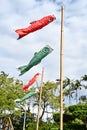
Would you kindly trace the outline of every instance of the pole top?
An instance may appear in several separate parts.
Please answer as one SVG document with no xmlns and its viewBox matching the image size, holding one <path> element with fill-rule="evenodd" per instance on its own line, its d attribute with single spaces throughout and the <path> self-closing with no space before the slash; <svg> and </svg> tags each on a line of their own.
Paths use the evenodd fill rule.
<svg viewBox="0 0 87 130">
<path fill-rule="evenodd" d="M 60 8 L 64 9 L 64 5 Z"/>
</svg>

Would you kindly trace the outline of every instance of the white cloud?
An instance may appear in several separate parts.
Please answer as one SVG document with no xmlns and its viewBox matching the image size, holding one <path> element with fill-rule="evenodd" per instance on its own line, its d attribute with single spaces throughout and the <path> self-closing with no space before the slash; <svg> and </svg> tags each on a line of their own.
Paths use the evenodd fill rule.
<svg viewBox="0 0 87 130">
<path fill-rule="evenodd" d="M 61 5 L 64 4 L 65 21 L 64 34 L 64 76 L 71 77 L 75 77 L 73 78 L 79 77 L 85 74 L 86 74 L 86 68 L 87 64 L 86 61 L 87 53 L 86 55 L 87 41 L 87 35 L 86 37 L 87 31 L 87 16 L 86 11 L 87 13 L 87 7 L 86 9 L 87 2 L 86 0 L 82 1 L 82 0 L 73 1 L 63 0 L 65 1 L 60 0 L 56 1 L 57 3 L 58 4 L 51 2 L 53 1 L 42 1 L 29 0 L 31 1 L 25 0 L 14 0 L 16 1 L 5 0 L 5 5 L 3 0 L 1 0 L 0 5 L 0 14 L 1 18 L 0 23 L 0 48 L 1 52 L 0 57 L 0 70 L 6 72 L 10 74 L 16 78 L 20 78 L 21 79 L 25 82 L 25 81 L 29 80 L 29 77 L 37 72 L 42 70 L 42 66 L 43 68 L 44 66 L 45 72 L 44 80 L 51 80 L 55 81 L 59 77 L 60 69 L 59 71 L 60 62 L 59 57 L 60 59 L 60 30 L 61 24 L 60 26 L 61 18 Z M 53 14 L 58 18 L 54 22 L 40 30 L 28 35 L 22 39 L 18 40 L 17 39 L 17 35 L 14 31 L 18 28 L 27 27 L 31 21 L 39 19 L 49 14 Z M 43 59 L 41 63 L 33 68 L 28 72 L 21 77 L 18 77 L 18 72 L 16 68 L 21 65 L 27 64 L 30 60 L 35 52 L 39 50 L 44 46 L 48 44 L 55 50 L 50 54 L 44 59 Z"/>
</svg>

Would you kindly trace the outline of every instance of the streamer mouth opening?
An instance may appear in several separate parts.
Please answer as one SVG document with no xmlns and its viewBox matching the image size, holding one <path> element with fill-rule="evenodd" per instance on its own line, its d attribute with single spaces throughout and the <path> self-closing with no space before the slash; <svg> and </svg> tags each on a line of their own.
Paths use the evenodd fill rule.
<svg viewBox="0 0 87 130">
<path fill-rule="evenodd" d="M 51 53 L 54 49 L 49 46 L 48 44 L 47 46 L 49 49 L 50 47 L 50 51 Z"/>
<path fill-rule="evenodd" d="M 56 18 L 54 14 L 51 16 L 53 16 L 56 21 Z"/>
</svg>

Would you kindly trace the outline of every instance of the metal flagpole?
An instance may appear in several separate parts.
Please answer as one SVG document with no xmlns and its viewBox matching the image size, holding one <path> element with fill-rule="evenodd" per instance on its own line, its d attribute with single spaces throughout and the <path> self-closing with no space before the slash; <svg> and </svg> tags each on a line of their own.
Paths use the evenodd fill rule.
<svg viewBox="0 0 87 130">
<path fill-rule="evenodd" d="M 63 53 L 64 49 L 64 38 L 63 34 L 64 30 L 64 6 L 62 6 L 61 9 L 61 33 L 60 46 L 60 130 L 63 130 L 63 56 L 64 54 L 63 55 L 64 51 Z"/>
<path fill-rule="evenodd" d="M 36 130 L 38 130 L 39 124 L 40 112 L 41 103 L 42 91 L 43 82 L 44 72 L 44 68 L 42 68 L 42 73 L 41 80 L 40 93 L 39 104 L 38 108 L 38 112 L 37 121 Z"/>
<path fill-rule="evenodd" d="M 23 130 L 25 130 L 26 118 L 26 108 L 23 110 L 25 110 L 24 113 L 24 119 L 23 126 Z"/>
</svg>

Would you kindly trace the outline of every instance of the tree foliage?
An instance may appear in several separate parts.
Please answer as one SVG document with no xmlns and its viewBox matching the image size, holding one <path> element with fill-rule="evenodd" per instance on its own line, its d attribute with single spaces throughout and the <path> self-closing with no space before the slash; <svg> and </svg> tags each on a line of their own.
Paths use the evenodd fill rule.
<svg viewBox="0 0 87 130">
<path fill-rule="evenodd" d="M 84 130 L 85 129 L 86 130 L 86 126 L 87 116 L 87 104 L 76 104 L 78 105 L 74 105 L 67 107 L 63 115 L 64 127 L 65 125 L 64 130 L 68 129 L 69 130 L 73 129 L 71 130 L 77 130 L 79 128 L 83 128 L 80 130 Z M 55 122 L 60 122 L 60 113 L 54 113 L 53 117 Z"/>
<path fill-rule="evenodd" d="M 28 107 L 28 109 L 26 112 L 27 117 L 26 120 L 26 130 L 31 129 L 31 130 L 36 128 L 36 125 L 37 113 L 34 113 L 38 107 L 39 99 L 40 89 L 41 86 L 33 87 L 32 85 L 31 89 L 29 89 L 28 93 L 38 87 L 39 91 L 39 92 L 30 99 L 28 99 L 21 104 L 19 105 L 16 104 L 15 100 L 22 97 L 27 94 L 27 91 L 25 94 L 22 90 L 23 82 L 17 79 L 16 80 L 12 77 L 9 77 L 9 75 L 2 71 L 0 75 L 0 117 L 5 117 L 10 116 L 13 122 L 15 130 L 20 128 L 21 130 L 23 127 L 23 120 L 24 116 L 23 113 L 25 112 L 22 106 L 20 105 L 25 105 L 25 103 Z M 64 107 L 64 113 L 63 117 L 64 125 L 64 130 L 76 130 L 81 128 L 81 130 L 85 129 L 86 124 L 87 120 L 87 104 L 86 106 L 87 99 L 87 95 L 83 94 L 78 98 L 78 91 L 81 91 L 83 87 L 86 91 L 87 85 L 87 75 L 83 75 L 80 80 L 71 80 L 70 78 L 66 77 L 66 78 L 63 82 L 64 98 L 67 97 L 69 98 L 69 106 L 71 102 L 71 98 L 73 101 L 73 96 L 77 98 L 75 98 L 76 102 L 76 105 L 73 105 L 68 107 Z M 45 83 L 43 83 L 42 90 L 41 112 L 40 119 L 39 130 L 49 130 L 59 128 L 60 118 L 60 113 L 58 113 L 58 112 L 60 105 L 60 90 L 59 88 L 60 84 L 60 80 L 58 80 L 57 83 L 48 81 Z M 51 116 L 49 120 L 48 117 L 46 122 L 42 121 L 44 114 L 50 114 L 54 113 L 53 116 L 54 122 L 52 123 Z M 35 110 L 32 114 L 30 110 L 30 108 L 34 109 L 35 106 Z M 77 99 L 79 99 L 80 104 L 77 104 Z M 65 99 L 64 102 L 65 104 Z"/>
<path fill-rule="evenodd" d="M 2 116 L 10 114 L 8 113 L 13 114 L 11 113 L 15 112 L 15 109 L 17 106 L 15 102 L 15 99 L 20 98 L 23 94 L 22 90 L 21 89 L 21 88 L 23 84 L 22 82 L 18 80 L 14 80 L 13 76 L 12 78 L 8 77 L 10 76 L 8 75 L 3 72 L 1 72 L 0 79 L 0 115 Z"/>
</svg>

